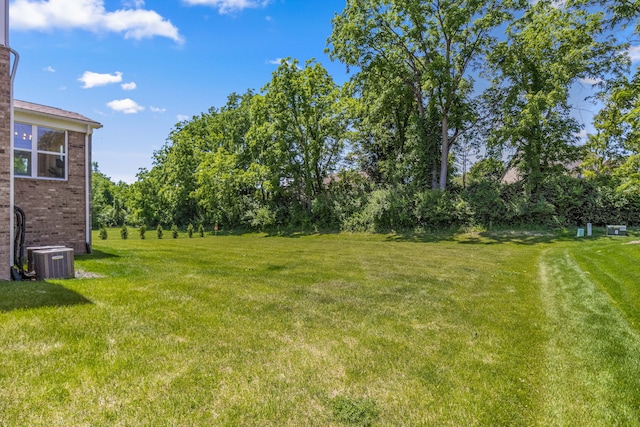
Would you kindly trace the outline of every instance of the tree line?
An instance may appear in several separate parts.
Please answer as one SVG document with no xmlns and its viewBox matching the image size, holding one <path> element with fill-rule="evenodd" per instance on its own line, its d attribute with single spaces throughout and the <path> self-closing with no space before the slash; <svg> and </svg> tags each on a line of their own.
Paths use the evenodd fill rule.
<svg viewBox="0 0 640 427">
<path fill-rule="evenodd" d="M 135 184 L 116 184 L 94 167 L 93 186 L 94 225 L 163 225 L 217 224 L 229 227 L 317 227 L 357 231 L 527 224 L 563 225 L 619 223 L 640 224 L 640 74 L 631 68 L 630 41 L 638 43 L 640 0 L 573 1 L 465 0 L 347 0 L 345 9 L 332 19 L 333 30 L 326 43 L 330 59 L 343 63 L 353 74 L 348 82 L 339 86 L 319 62 L 285 58 L 262 90 L 229 94 L 226 104 L 175 125 L 162 148 L 153 153 L 153 167 L 139 170 Z M 594 132 L 581 144 L 582 125 L 576 118 L 576 96 L 571 93 L 580 84 L 593 86 Z"/>
</svg>

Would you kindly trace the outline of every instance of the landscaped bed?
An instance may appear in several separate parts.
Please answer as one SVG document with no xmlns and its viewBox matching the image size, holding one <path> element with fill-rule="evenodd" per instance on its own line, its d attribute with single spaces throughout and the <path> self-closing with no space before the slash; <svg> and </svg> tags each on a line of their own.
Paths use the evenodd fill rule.
<svg viewBox="0 0 640 427">
<path fill-rule="evenodd" d="M 170 238 L 120 239 L 115 229 L 106 241 L 94 239 L 94 256 L 76 257 L 76 267 L 84 272 L 81 279 L 0 283 L 0 425 L 138 425 L 410 425 L 640 425 L 640 245 L 628 245 L 638 236 L 574 238 L 575 234 L 510 233 L 421 236 L 328 234 L 275 236 L 257 234 Z"/>
</svg>

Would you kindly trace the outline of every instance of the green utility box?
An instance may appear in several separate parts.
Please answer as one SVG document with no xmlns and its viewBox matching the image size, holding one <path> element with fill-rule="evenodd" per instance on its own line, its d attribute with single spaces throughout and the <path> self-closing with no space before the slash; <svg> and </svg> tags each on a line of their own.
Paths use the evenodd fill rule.
<svg viewBox="0 0 640 427">
<path fill-rule="evenodd" d="M 609 236 L 627 236 L 627 229 L 626 225 L 607 225 L 606 228 L 606 235 Z"/>
</svg>

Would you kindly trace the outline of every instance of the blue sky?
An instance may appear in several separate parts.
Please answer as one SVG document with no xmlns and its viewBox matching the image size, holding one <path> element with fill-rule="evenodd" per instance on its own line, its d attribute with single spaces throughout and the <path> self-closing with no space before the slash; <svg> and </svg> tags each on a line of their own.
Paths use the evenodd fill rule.
<svg viewBox="0 0 640 427">
<path fill-rule="evenodd" d="M 15 98 L 78 112 L 104 124 L 94 135 L 93 157 L 103 172 L 115 181 L 134 182 L 139 168 L 151 168 L 153 151 L 161 148 L 176 123 L 207 111 L 212 106 L 221 107 L 230 93 L 262 88 L 269 81 L 281 58 L 292 57 L 302 62 L 314 58 L 325 66 L 338 84 L 343 84 L 348 78 L 344 65 L 331 62 L 325 54 L 326 40 L 331 32 L 331 18 L 345 7 L 345 0 L 11 0 L 10 5 L 10 46 L 19 52 L 20 58 L 14 89 Z M 591 118 L 597 107 L 581 99 L 591 93 L 591 82 L 583 82 L 573 89 L 576 116 L 590 129 Z M 636 66 L 640 58 L 640 47 L 635 40 L 631 52 Z"/>
<path fill-rule="evenodd" d="M 115 181 L 133 182 L 140 167 L 151 168 L 153 151 L 161 147 L 177 122 L 207 111 L 212 106 L 221 107 L 230 93 L 258 90 L 267 83 L 281 58 L 290 57 L 304 61 L 314 58 L 328 69 L 338 84 L 348 79 L 344 65 L 331 62 L 324 53 L 327 38 L 331 32 L 331 18 L 345 7 L 345 0 L 121 0 L 15 0 L 10 2 L 10 46 L 20 54 L 13 95 L 18 99 L 52 106 L 80 113 L 104 124 L 94 134 L 93 157 L 103 172 Z"/>
</svg>

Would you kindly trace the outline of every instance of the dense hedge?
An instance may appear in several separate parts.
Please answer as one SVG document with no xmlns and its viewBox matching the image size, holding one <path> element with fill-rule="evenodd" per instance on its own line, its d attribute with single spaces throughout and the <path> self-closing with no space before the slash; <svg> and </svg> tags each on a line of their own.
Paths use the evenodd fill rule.
<svg viewBox="0 0 640 427">
<path fill-rule="evenodd" d="M 468 188 L 444 192 L 435 190 L 413 191 L 410 186 L 378 189 L 370 192 L 358 202 L 362 206 L 347 217 L 337 215 L 332 211 L 327 211 L 327 217 L 343 218 L 339 227 L 344 230 L 374 232 L 420 228 L 430 230 L 476 226 L 481 227 L 539 225 L 552 227 L 584 225 L 589 222 L 595 225 L 615 224 L 640 225 L 640 195 L 622 191 L 612 182 L 600 182 L 565 176 L 557 176 L 546 179 L 541 190 L 531 195 L 521 183 L 506 185 L 495 182 L 485 181 L 472 184 Z"/>
<path fill-rule="evenodd" d="M 238 211 L 235 222 L 220 222 L 226 227 L 246 227 L 257 230 L 283 229 L 328 229 L 358 232 L 384 232 L 422 229 L 431 231 L 469 227 L 517 227 L 535 225 L 550 227 L 579 226 L 590 222 L 595 225 L 615 224 L 640 225 L 640 192 L 632 190 L 636 187 L 622 186 L 615 178 L 583 179 L 565 175 L 547 176 L 536 192 L 531 192 L 524 183 L 502 184 L 496 180 L 484 179 L 473 181 L 465 188 L 452 186 L 447 191 L 419 189 L 410 184 L 382 187 L 377 187 L 358 174 L 345 174 L 336 182 L 331 182 L 325 190 L 312 200 L 287 198 L 276 194 L 267 200 L 248 200 L 242 213 Z M 163 224 L 175 231 L 175 218 L 173 223 Z M 195 221 L 191 218 L 182 218 L 182 222 Z"/>
</svg>

